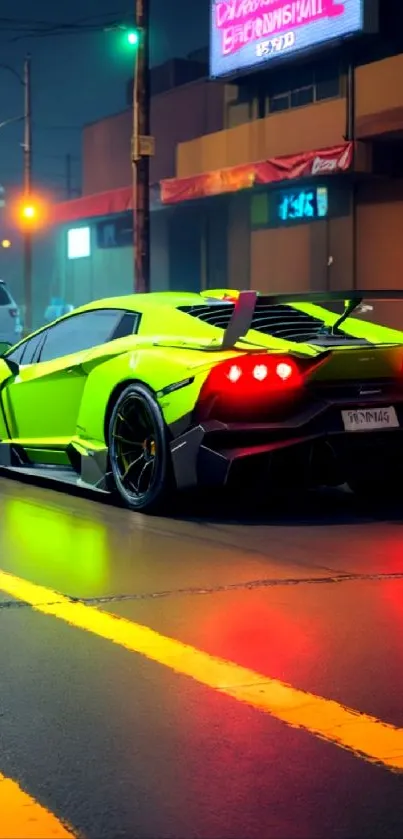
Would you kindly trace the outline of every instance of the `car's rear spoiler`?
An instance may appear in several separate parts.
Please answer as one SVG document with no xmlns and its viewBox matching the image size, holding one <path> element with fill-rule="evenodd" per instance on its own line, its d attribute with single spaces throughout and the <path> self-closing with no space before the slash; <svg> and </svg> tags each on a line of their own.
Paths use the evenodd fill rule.
<svg viewBox="0 0 403 839">
<path fill-rule="evenodd" d="M 360 304 L 366 299 L 377 301 L 396 301 L 403 300 L 403 290 L 363 290 L 348 290 L 337 292 L 332 291 L 324 292 L 313 292 L 263 295 L 254 291 L 241 291 L 235 302 L 234 309 L 229 323 L 226 329 L 221 344 L 215 349 L 226 350 L 230 349 L 247 334 L 251 327 L 257 301 L 264 305 L 289 305 L 301 303 L 320 304 L 335 302 L 344 302 L 344 311 L 332 328 L 334 332 L 345 319 L 349 317 Z"/>
</svg>

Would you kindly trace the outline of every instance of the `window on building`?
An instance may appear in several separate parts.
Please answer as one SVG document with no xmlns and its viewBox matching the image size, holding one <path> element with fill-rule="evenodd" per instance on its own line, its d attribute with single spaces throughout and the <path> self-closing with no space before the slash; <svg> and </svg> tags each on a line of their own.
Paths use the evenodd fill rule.
<svg viewBox="0 0 403 839">
<path fill-rule="evenodd" d="M 251 121 L 256 116 L 263 118 L 270 114 L 282 112 L 291 109 L 305 106 L 340 96 L 341 92 L 341 66 L 339 58 L 332 58 L 312 63 L 283 65 L 255 75 L 252 81 L 248 81 L 234 88 L 233 98 L 227 103 L 226 122 L 226 129 Z"/>
<path fill-rule="evenodd" d="M 90 231 L 90 227 L 81 227 L 79 228 L 73 228 L 68 230 L 67 235 L 67 251 L 68 259 L 76 259 L 90 256 L 91 250 Z"/>
<path fill-rule="evenodd" d="M 290 93 L 285 94 L 281 94 L 270 98 L 270 112 L 272 113 L 279 112 L 290 109 Z"/>
<path fill-rule="evenodd" d="M 268 79 L 269 93 L 266 86 L 266 104 L 264 110 L 264 115 L 295 108 L 301 107 L 339 96 L 341 91 L 341 75 L 339 61 L 334 60 L 316 65 L 295 66 L 285 69 Z"/>
<path fill-rule="evenodd" d="M 332 61 L 319 66 L 315 70 L 314 79 L 315 97 L 315 101 L 320 101 L 340 96 L 341 90 L 341 68 L 338 61 Z"/>
<path fill-rule="evenodd" d="M 290 107 L 294 108 L 312 104 L 314 100 L 314 89 L 313 85 L 308 87 L 300 88 L 291 92 L 290 97 Z"/>
<path fill-rule="evenodd" d="M 125 213 L 111 220 L 97 223 L 95 229 L 95 236 L 98 249 L 99 248 L 105 249 L 131 246 L 133 242 L 133 217 L 131 213 Z"/>
</svg>

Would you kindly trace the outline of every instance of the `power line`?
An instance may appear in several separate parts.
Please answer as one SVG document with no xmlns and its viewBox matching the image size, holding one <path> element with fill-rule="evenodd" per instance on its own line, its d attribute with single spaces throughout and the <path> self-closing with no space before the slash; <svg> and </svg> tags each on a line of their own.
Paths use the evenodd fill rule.
<svg viewBox="0 0 403 839">
<path fill-rule="evenodd" d="M 100 15 L 96 15 L 88 16 L 65 22 L 47 21 L 31 19 L 22 19 L 0 18 L 0 24 L 2 28 L 12 32 L 23 32 L 10 39 L 11 42 L 30 37 L 42 37 L 58 35 L 77 34 L 87 33 L 101 31 L 107 28 L 126 29 L 132 21 L 132 14 L 127 11 L 121 13 L 117 19 L 116 14 L 116 10 Z"/>
<path fill-rule="evenodd" d="M 52 130 L 59 131 L 57 130 L 66 131 L 82 131 L 83 126 L 65 125 L 47 125 L 42 123 L 38 123 L 34 122 L 34 127 L 36 131 L 54 131 Z"/>
<path fill-rule="evenodd" d="M 63 154 L 53 155 L 49 155 L 45 153 L 40 155 L 42 159 L 52 160 L 56 160 L 65 159 L 65 155 Z M 81 160 L 80 156 L 76 155 L 71 155 L 70 153 L 70 159 L 73 161 L 79 161 Z"/>
<path fill-rule="evenodd" d="M 27 28 L 40 27 L 41 30 L 52 31 L 55 29 L 70 29 L 79 28 L 83 26 L 102 26 L 110 20 L 116 21 L 116 9 L 107 13 L 88 16 L 79 18 L 69 21 L 61 21 L 23 18 L 10 18 L 0 17 L 0 24 L 2 28 L 7 27 L 11 28 L 16 31 Z M 132 15 L 130 11 L 122 11 L 119 15 L 118 20 L 122 22 L 126 17 L 132 19 Z"/>
<path fill-rule="evenodd" d="M 65 37 L 73 35 L 96 34 L 113 30 L 116 31 L 124 31 L 130 29 L 130 23 L 124 25 L 120 22 L 115 21 L 107 24 L 90 26 L 86 27 L 82 26 L 73 28 L 58 29 L 41 31 L 25 31 L 24 34 L 14 36 L 13 38 L 8 39 L 8 43 L 14 43 L 22 40 L 43 38 L 50 37 Z"/>
<path fill-rule="evenodd" d="M 96 34 L 112 30 L 117 31 L 124 31 L 130 29 L 129 25 L 123 25 L 119 22 L 115 22 L 101 25 L 87 26 L 59 28 L 58 29 L 42 31 L 27 31 L 22 35 L 18 35 L 8 40 L 12 43 L 26 39 L 35 39 L 52 37 L 65 37 L 75 35 L 81 35 Z"/>
<path fill-rule="evenodd" d="M 12 18 L 0 16 L 0 23 L 9 23 L 15 25 L 23 26 L 29 24 L 48 26 L 50 27 L 57 26 L 74 26 L 91 21 L 96 23 L 104 20 L 106 18 L 116 18 L 116 8 L 102 14 L 88 15 L 68 21 L 45 20 L 34 18 L 29 18 L 25 17 L 21 18 Z M 131 7 L 128 7 L 127 11 L 122 11 L 119 16 L 131 15 Z"/>
</svg>

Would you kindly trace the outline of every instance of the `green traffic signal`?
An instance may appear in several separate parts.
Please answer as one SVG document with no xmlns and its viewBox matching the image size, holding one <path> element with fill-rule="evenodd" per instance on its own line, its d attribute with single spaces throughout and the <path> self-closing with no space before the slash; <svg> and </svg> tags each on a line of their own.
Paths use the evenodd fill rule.
<svg viewBox="0 0 403 839">
<path fill-rule="evenodd" d="M 128 43 L 133 46 L 139 45 L 138 44 L 139 40 L 139 36 L 137 30 L 133 30 L 128 33 L 127 37 Z"/>
</svg>

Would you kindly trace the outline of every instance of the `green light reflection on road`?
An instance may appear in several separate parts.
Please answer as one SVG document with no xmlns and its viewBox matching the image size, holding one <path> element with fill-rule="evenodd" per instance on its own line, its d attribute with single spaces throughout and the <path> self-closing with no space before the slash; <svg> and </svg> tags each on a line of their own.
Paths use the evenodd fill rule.
<svg viewBox="0 0 403 839">
<path fill-rule="evenodd" d="M 109 554 L 107 532 L 103 523 L 99 520 L 79 517 L 70 512 L 51 507 L 46 507 L 38 503 L 12 498 L 3 497 L 2 502 L 0 543 L 1 551 L 0 561 L 9 565 L 9 559 L 12 559 L 12 572 L 28 578 L 52 586 L 61 592 L 78 593 L 82 596 L 94 596 L 105 592 L 105 585 L 109 577 L 108 570 Z"/>
</svg>

